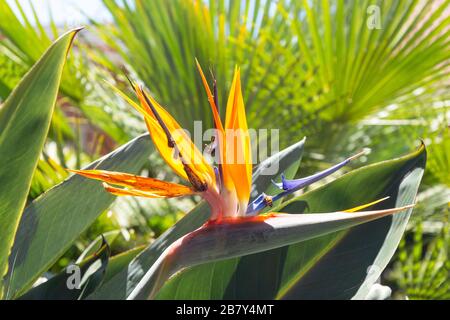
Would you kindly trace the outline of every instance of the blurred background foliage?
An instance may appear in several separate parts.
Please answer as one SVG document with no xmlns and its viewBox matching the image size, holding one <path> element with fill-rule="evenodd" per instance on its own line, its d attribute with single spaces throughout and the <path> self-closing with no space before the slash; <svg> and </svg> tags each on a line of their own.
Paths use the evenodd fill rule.
<svg viewBox="0 0 450 320">
<path fill-rule="evenodd" d="M 143 83 L 185 128 L 192 130 L 194 121 L 202 121 L 203 130 L 213 126 L 208 104 L 195 65 L 195 57 L 217 80 L 219 104 L 223 113 L 234 67 L 240 65 L 249 124 L 251 128 L 280 129 L 280 149 L 307 135 L 307 146 L 299 176 L 321 169 L 367 146 L 373 151 L 360 161 L 369 163 L 398 156 L 418 145 L 422 138 L 429 151 L 428 167 L 418 200 L 419 204 L 404 240 L 384 280 L 393 285 L 395 298 L 448 298 L 448 209 L 450 198 L 450 65 L 450 1 L 401 0 L 397 1 L 369 0 L 277 0 L 170 0 L 102 0 L 112 18 L 110 22 L 97 21 L 95 16 L 85 13 L 88 23 L 67 63 L 49 137 L 33 181 L 29 197 L 33 199 L 67 177 L 65 167 L 78 168 L 107 153 L 145 130 L 140 118 L 111 88 L 108 82 L 131 94 L 124 72 Z M 90 227 L 71 249 L 51 270 L 58 271 L 86 250 L 99 233 L 115 232 L 111 240 L 114 254 L 151 241 L 169 227 L 196 203 L 197 199 L 149 201 L 135 198 L 121 198 Z M 58 25 L 52 20 L 44 25 L 30 3 L 0 0 L 0 101 L 4 100 L 22 77 L 58 34 L 67 29 L 66 25 Z M 175 179 L 155 153 L 142 170 L 143 175 Z M 25 14 L 24 6 L 31 7 L 33 14 Z"/>
</svg>

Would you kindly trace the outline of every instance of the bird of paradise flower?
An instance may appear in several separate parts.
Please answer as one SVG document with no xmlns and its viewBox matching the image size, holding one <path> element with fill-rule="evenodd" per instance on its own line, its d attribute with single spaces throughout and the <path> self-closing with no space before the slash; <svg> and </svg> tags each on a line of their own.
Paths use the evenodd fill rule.
<svg viewBox="0 0 450 320">
<path fill-rule="evenodd" d="M 212 111 L 216 133 L 207 151 L 215 156 L 216 163 L 212 164 L 194 144 L 174 118 L 152 97 L 140 86 L 130 81 L 141 105 L 119 92 L 132 106 L 142 114 L 151 137 L 159 153 L 178 176 L 189 182 L 190 186 L 125 173 L 100 170 L 69 170 L 85 177 L 102 181 L 106 191 L 118 196 L 136 196 L 152 198 L 170 198 L 198 194 L 210 205 L 210 216 L 208 222 L 198 229 L 189 233 L 171 245 L 154 265 L 130 296 L 132 298 L 153 297 L 168 277 L 181 268 L 211 261 L 267 250 L 301 241 L 377 219 L 412 207 L 413 205 L 383 210 L 357 212 L 386 199 L 385 198 L 340 212 L 297 215 L 273 212 L 260 214 L 263 209 L 271 207 L 274 202 L 332 174 L 364 153 L 357 154 L 325 170 L 301 179 L 287 180 L 282 174 L 280 182 L 273 182 L 281 191 L 274 195 L 261 194 L 250 201 L 252 182 L 252 159 L 251 146 L 240 80 L 240 70 L 236 67 L 226 107 L 225 123 L 223 123 L 219 113 L 216 85 L 211 89 L 197 60 L 196 62 Z M 248 237 L 249 234 L 259 234 L 263 237 Z"/>
</svg>

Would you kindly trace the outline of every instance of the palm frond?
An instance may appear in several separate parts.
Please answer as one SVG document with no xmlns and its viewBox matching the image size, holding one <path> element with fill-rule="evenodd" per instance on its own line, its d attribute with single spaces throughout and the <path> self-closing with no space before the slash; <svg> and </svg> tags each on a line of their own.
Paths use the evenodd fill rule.
<svg viewBox="0 0 450 320">
<path fill-rule="evenodd" d="M 5 0 L 0 0 L 0 59 L 8 61 L 0 66 L 0 73 L 4 73 L 6 69 L 11 69 L 11 64 L 15 69 L 20 68 L 20 75 L 24 74 L 37 60 L 51 43 L 59 34 L 59 30 L 52 19 L 49 26 L 43 26 L 31 2 L 29 3 L 32 13 L 32 17 L 27 16 L 23 6 L 16 0 L 15 5 L 19 14 L 17 15 L 10 4 Z M 99 76 L 106 77 L 98 74 L 102 71 L 90 63 L 87 56 L 80 50 L 76 50 L 67 60 L 60 89 L 63 96 L 67 99 L 66 103 L 81 110 L 85 118 L 89 119 L 92 126 L 98 127 L 119 143 L 125 143 L 130 137 L 122 128 L 123 127 L 112 120 L 112 114 L 106 111 L 106 102 L 98 98 L 98 86 L 93 85 Z M 15 77 L 6 82 L 1 81 L 2 93 L 1 98 L 4 99 L 15 86 L 20 78 Z M 91 103 L 92 99 L 87 99 L 93 95 L 97 97 L 95 105 Z M 107 91 L 103 89 L 103 96 Z"/>
<path fill-rule="evenodd" d="M 449 1 L 442 1 L 437 4 L 410 0 L 392 2 L 386 1 L 277 1 L 171 1 L 147 1 L 103 0 L 115 20 L 115 28 L 98 26 L 106 42 L 119 52 L 132 69 L 160 100 L 167 104 L 188 127 L 196 119 L 210 125 L 212 120 L 203 116 L 207 106 L 194 66 L 194 57 L 212 68 L 218 81 L 220 100 L 223 106 L 228 84 L 225 80 L 237 63 L 242 66 L 244 78 L 246 106 L 250 112 L 249 121 L 256 127 L 277 127 L 283 122 L 283 130 L 298 136 L 315 133 L 326 128 L 333 130 L 341 124 L 358 121 L 397 102 L 407 103 L 419 89 L 423 92 L 442 87 L 448 79 L 449 49 L 447 19 L 441 14 L 449 9 Z M 370 16 L 366 10 L 372 5 L 376 5 L 380 12 L 381 29 L 371 29 L 366 25 Z"/>
<path fill-rule="evenodd" d="M 408 246 L 408 242 L 403 239 L 399 247 L 398 260 L 392 275 L 395 283 L 407 298 L 412 299 L 450 299 L 450 276 L 449 278 L 450 264 L 448 258 L 450 243 L 450 238 L 448 216 L 447 219 L 436 226 L 430 226 L 438 231 L 432 230 L 431 234 L 425 230 L 426 222 L 418 223 L 412 235 L 412 243 Z"/>
</svg>

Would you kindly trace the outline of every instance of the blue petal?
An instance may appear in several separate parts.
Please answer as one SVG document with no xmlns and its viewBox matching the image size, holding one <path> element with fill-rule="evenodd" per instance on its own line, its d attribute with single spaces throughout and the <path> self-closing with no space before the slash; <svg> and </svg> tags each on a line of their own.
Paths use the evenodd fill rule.
<svg viewBox="0 0 450 320">
<path fill-rule="evenodd" d="M 255 199 L 250 203 L 247 209 L 247 215 L 254 215 L 264 208 L 265 207 L 266 207 L 265 197 L 268 196 L 264 193 L 262 193 Z"/>
<path fill-rule="evenodd" d="M 354 159 L 360 156 L 366 152 L 361 152 L 327 169 L 307 177 L 293 180 L 289 180 L 285 178 L 284 174 L 281 175 L 281 183 L 276 183 L 272 181 L 273 184 L 280 189 L 284 191 L 272 197 L 272 201 L 276 201 L 286 196 L 326 177 L 334 173 Z M 256 198 L 253 202 L 249 204 L 247 212 L 250 215 L 255 214 L 267 206 L 265 199 L 268 196 L 263 193 Z"/>
<path fill-rule="evenodd" d="M 335 172 L 346 165 L 352 160 L 349 158 L 327 169 L 307 177 L 293 180 L 286 180 L 282 175 L 282 189 L 291 193 L 301 189 L 328 176 Z"/>
</svg>

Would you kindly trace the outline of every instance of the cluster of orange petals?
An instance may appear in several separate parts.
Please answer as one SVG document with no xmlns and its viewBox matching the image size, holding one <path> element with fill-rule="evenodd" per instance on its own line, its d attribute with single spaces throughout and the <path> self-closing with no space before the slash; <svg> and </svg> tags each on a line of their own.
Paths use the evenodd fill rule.
<svg viewBox="0 0 450 320">
<path fill-rule="evenodd" d="M 141 87 L 130 81 L 141 104 L 138 104 L 121 92 L 119 92 L 132 106 L 142 114 L 151 137 L 158 151 L 169 166 L 182 178 L 190 182 L 190 187 L 157 179 L 116 172 L 111 172 L 99 170 L 70 170 L 88 178 L 103 181 L 105 189 L 113 194 L 121 196 L 127 195 L 160 198 L 175 197 L 189 195 L 196 193 L 207 193 L 204 198 L 212 200 L 215 204 L 226 203 L 219 211 L 219 215 L 232 216 L 245 214 L 250 196 L 252 177 L 251 147 L 240 80 L 240 70 L 236 67 L 227 103 L 225 122 L 223 126 L 215 101 L 201 67 L 197 61 L 197 66 L 208 96 L 217 132 L 217 152 L 219 157 L 220 177 L 218 178 L 213 167 L 207 160 L 174 118 L 152 97 Z"/>
</svg>

